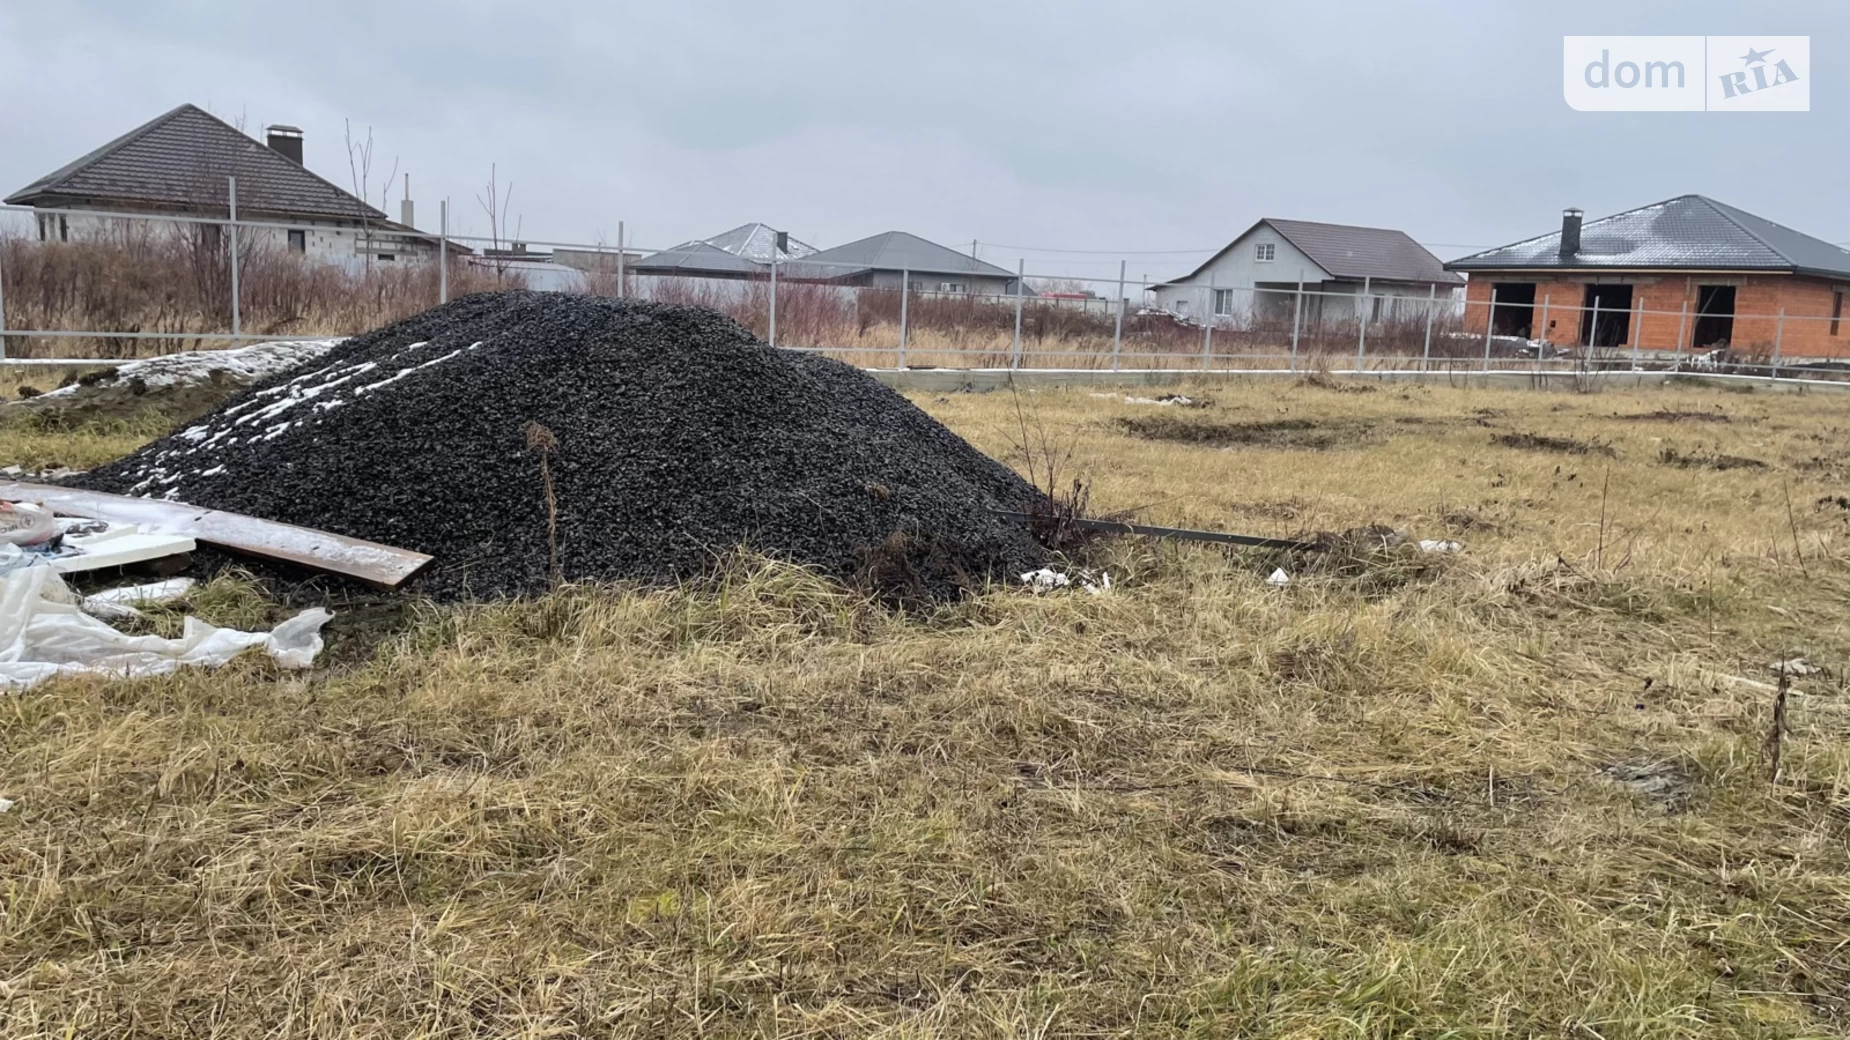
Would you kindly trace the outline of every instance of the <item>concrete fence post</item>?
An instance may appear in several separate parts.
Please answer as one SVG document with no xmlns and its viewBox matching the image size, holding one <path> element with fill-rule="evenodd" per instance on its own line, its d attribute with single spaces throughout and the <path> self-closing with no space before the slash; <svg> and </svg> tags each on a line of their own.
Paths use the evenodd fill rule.
<svg viewBox="0 0 1850 1040">
<path fill-rule="evenodd" d="M 1126 261 L 1121 260 L 1117 291 L 1116 317 L 1112 350 L 1112 367 L 1114 371 L 1118 370 L 1121 351 L 1125 307 L 1127 302 L 1125 293 Z"/>
<path fill-rule="evenodd" d="M 1587 354 L 1585 360 L 1591 361 L 1597 348 L 1599 311 L 1599 300 L 1595 296 L 1591 309 L 1591 316 L 1588 327 L 1586 340 Z"/>
<path fill-rule="evenodd" d="M 1676 370 L 1682 369 L 1689 304 L 1687 296 L 1682 300 L 1679 316 L 1679 324 L 1673 364 Z"/>
<path fill-rule="evenodd" d="M 1774 348 L 1772 358 L 1772 378 L 1778 379 L 1781 366 L 1783 343 L 1783 327 L 1785 319 L 1785 308 L 1781 305 L 1777 315 Z"/>
<path fill-rule="evenodd" d="M 1206 310 L 1202 369 L 1205 373 L 1210 368 L 1212 353 L 1212 335 L 1216 318 L 1218 314 L 1218 293 L 1215 274 L 1211 271 L 1208 289 L 1208 306 Z"/>
<path fill-rule="evenodd" d="M 1436 305 L 1436 292 L 1437 286 L 1435 282 L 1429 288 L 1429 300 L 1425 315 L 1422 357 L 1420 370 L 1424 372 L 1429 370 L 1433 322 Z"/>
<path fill-rule="evenodd" d="M 1300 274 L 1295 292 L 1294 313 L 1291 339 L 1290 344 L 1290 371 L 1296 372 L 1298 367 L 1298 354 L 1304 289 L 1302 276 Z"/>
<path fill-rule="evenodd" d="M 1010 366 L 1011 370 L 1019 367 L 1021 355 L 1021 338 L 1023 303 L 1025 288 L 1025 259 L 1019 259 L 1018 264 L 1018 274 L 1015 299 L 1014 330 Z"/>
<path fill-rule="evenodd" d="M 619 221 L 617 241 L 617 297 L 621 299 L 626 297 L 625 271 L 625 225 L 623 221 Z"/>
<path fill-rule="evenodd" d="M 777 344 L 777 282 L 778 260 L 774 253 L 770 265 L 768 339 L 768 344 L 774 348 Z"/>
<path fill-rule="evenodd" d="M 899 368 L 907 368 L 908 326 L 909 270 L 902 269 L 902 275 L 900 287 L 900 313 Z"/>
<path fill-rule="evenodd" d="M 1490 372 L 1490 363 L 1492 344 L 1492 334 L 1497 294 L 1497 289 L 1493 286 L 1491 292 L 1487 312 L 1485 342 L 1484 340 L 1483 371 L 1486 375 Z"/>
<path fill-rule="evenodd" d="M 229 225 L 231 315 L 234 346 L 241 333 L 241 322 L 239 280 L 239 242 L 237 216 L 237 193 L 235 176 L 228 178 L 228 201 Z"/>
<path fill-rule="evenodd" d="M 1370 276 L 1365 276 L 1364 283 L 1357 301 L 1357 313 L 1359 329 L 1356 368 L 1357 373 L 1363 370 L 1365 363 L 1365 348 L 1367 327 L 1369 319 L 1369 307 L 1371 280 Z"/>
<path fill-rule="evenodd" d="M 1642 336 L 1644 316 L 1644 311 L 1642 305 L 1642 293 L 1634 298 L 1633 312 L 1630 323 L 1631 328 L 1630 335 L 1632 346 L 1632 367 L 1634 372 L 1641 370 L 1642 354 Z"/>
<path fill-rule="evenodd" d="M 7 348 L 4 279 L 4 254 L 7 240 L 0 235 L 0 361 L 4 361 L 7 357 Z"/>
<path fill-rule="evenodd" d="M 448 203 L 447 198 L 439 201 L 440 213 L 439 246 L 439 304 L 447 303 L 447 259 Z"/>
<path fill-rule="evenodd" d="M 1549 310 L 1551 299 L 1551 294 L 1544 294 L 1541 316 L 1539 326 L 1531 332 L 1539 331 L 1539 335 L 1532 337 L 1536 340 L 1535 357 L 1536 362 L 1535 369 L 1539 374 L 1544 353 L 1548 350 L 1549 342 L 1547 335 Z"/>
</svg>

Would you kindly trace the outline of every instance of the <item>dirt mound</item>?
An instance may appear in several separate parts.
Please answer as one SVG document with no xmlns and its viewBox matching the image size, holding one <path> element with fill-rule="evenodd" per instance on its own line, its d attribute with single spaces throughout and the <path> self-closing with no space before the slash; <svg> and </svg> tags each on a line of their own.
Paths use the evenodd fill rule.
<svg viewBox="0 0 1850 1040">
<path fill-rule="evenodd" d="M 439 598 L 506 596 L 543 590 L 551 583 L 548 500 L 556 507 L 558 568 L 565 579 L 674 581 L 709 570 L 717 557 L 741 545 L 846 578 L 877 573 L 910 596 L 923 589 L 935 595 L 1038 565 L 1043 553 L 1026 532 L 992 516 L 991 509 L 1030 509 L 1039 497 L 1031 486 L 861 371 L 829 359 L 766 347 L 730 319 L 710 310 L 552 293 L 514 292 L 471 296 L 346 342 L 318 360 L 256 386 L 191 426 L 80 479 L 83 486 L 233 510 L 412 548 L 437 557 L 418 585 Z M 872 567 L 882 545 L 930 545 Z"/>
<path fill-rule="evenodd" d="M 1553 452 L 1578 455 L 1595 454 L 1616 458 L 1616 451 L 1609 445 L 1583 441 L 1565 437 L 1560 437 L 1521 432 L 1493 435 L 1492 442 L 1499 445 L 1518 449 Z"/>
<path fill-rule="evenodd" d="M 1373 425 L 1365 422 L 1340 420 L 1317 422 L 1307 419 L 1287 419 L 1237 422 L 1208 422 L 1164 416 L 1121 418 L 1117 423 L 1126 433 L 1139 438 L 1221 448 L 1242 446 L 1326 450 L 1361 446 L 1371 440 Z"/>
<path fill-rule="evenodd" d="M 1658 460 L 1661 464 L 1686 469 L 1708 469 L 1720 471 L 1743 469 L 1766 469 L 1769 465 L 1761 459 L 1723 454 L 1684 453 L 1672 446 L 1666 446 L 1660 449 Z"/>
</svg>

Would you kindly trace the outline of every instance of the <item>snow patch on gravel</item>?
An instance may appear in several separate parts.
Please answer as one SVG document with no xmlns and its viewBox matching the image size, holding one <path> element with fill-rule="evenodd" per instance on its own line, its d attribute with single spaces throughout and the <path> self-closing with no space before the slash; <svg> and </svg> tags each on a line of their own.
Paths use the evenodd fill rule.
<svg viewBox="0 0 1850 1040">
<path fill-rule="evenodd" d="M 323 356 L 344 340 L 339 338 L 267 342 L 239 348 L 179 353 L 130 362 L 114 369 L 117 381 L 139 379 L 151 390 L 210 381 L 213 371 L 221 371 L 247 382 L 259 381 Z M 39 395 L 43 398 L 74 397 L 87 388 L 80 384 L 73 384 Z"/>
<path fill-rule="evenodd" d="M 320 366 L 276 385 L 253 391 L 248 399 L 225 408 L 211 418 L 176 433 L 173 440 L 185 443 L 158 452 L 131 474 L 135 481 L 128 493 L 136 495 L 153 494 L 158 486 L 172 485 L 163 497 L 179 498 L 186 478 L 214 476 L 225 472 L 225 464 L 216 458 L 221 449 L 239 443 L 241 436 L 249 442 L 276 440 L 297 426 L 317 424 L 321 417 L 361 396 L 395 385 L 426 370 L 484 346 L 479 340 L 439 356 L 400 367 L 383 378 L 359 382 L 382 368 L 380 362 L 372 360 Z M 387 361 L 396 361 L 430 345 L 421 340 L 396 351 Z M 297 365 L 317 359 L 340 340 L 329 340 L 320 348 L 297 359 Z M 274 375 L 288 366 L 280 366 L 266 374 Z"/>
</svg>

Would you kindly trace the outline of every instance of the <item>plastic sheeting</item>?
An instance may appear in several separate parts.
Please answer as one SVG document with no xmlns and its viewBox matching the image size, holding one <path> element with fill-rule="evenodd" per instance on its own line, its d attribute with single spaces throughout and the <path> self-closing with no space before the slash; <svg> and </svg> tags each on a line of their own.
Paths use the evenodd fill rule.
<svg viewBox="0 0 1850 1040">
<path fill-rule="evenodd" d="M 183 634 L 178 639 L 129 635 L 82 611 L 79 599 L 49 566 L 26 566 L 0 572 L 0 691 L 23 690 L 58 675 L 93 675 L 128 678 L 168 674 L 184 666 L 219 667 L 245 651 L 260 647 L 284 668 L 309 668 L 324 645 L 320 631 L 332 615 L 321 607 L 305 611 L 264 633 L 216 627 L 191 616 L 185 619 Z"/>
</svg>

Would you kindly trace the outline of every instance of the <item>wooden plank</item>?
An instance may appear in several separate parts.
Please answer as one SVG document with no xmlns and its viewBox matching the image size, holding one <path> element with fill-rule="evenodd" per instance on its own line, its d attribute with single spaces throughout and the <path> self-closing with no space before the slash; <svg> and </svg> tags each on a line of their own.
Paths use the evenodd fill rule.
<svg viewBox="0 0 1850 1040">
<path fill-rule="evenodd" d="M 1125 522 L 1085 518 L 1063 518 L 1057 521 L 1085 531 L 1160 537 L 1181 540 L 1300 551 L 1321 551 L 1326 547 L 1314 542 L 1137 524 Z M 999 517 L 1023 523 L 1032 523 L 1035 519 L 1026 513 L 1004 510 L 991 510 Z"/>
<path fill-rule="evenodd" d="M 0 481 L 0 499 L 39 502 L 63 515 L 139 525 L 145 531 L 186 536 L 236 552 L 339 574 L 385 588 L 396 588 L 434 558 L 421 553 L 323 531 L 169 501 L 131 497 L 27 482 Z"/>
</svg>

